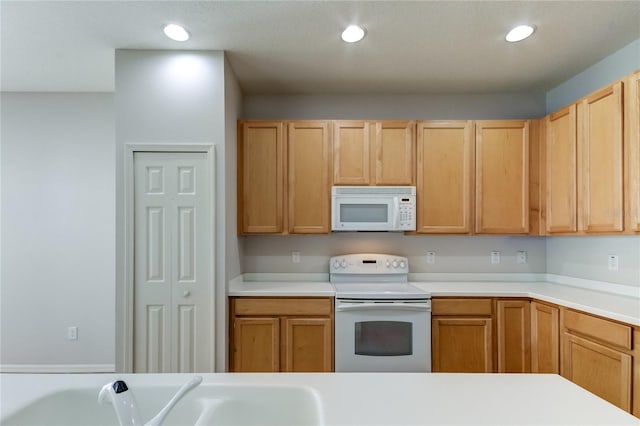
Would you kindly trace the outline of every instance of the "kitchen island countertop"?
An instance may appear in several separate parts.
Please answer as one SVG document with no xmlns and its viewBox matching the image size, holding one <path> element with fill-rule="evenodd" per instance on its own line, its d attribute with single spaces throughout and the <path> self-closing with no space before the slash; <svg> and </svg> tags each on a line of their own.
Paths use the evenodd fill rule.
<svg viewBox="0 0 640 426">
<path fill-rule="evenodd" d="M 204 374 L 203 388 L 209 385 L 250 385 L 301 386 L 311 390 L 315 395 L 320 408 L 321 417 L 319 424 L 328 425 L 535 425 L 638 425 L 640 420 L 557 375 L 511 374 L 449 374 L 403 373 L 223 373 L 219 374 Z M 29 374 L 0 374 L 2 420 L 19 408 L 51 393 L 72 389 L 95 395 L 104 383 L 123 378 L 134 392 L 138 388 L 139 399 L 150 385 L 178 387 L 192 376 L 187 374 L 164 375 L 160 374 L 117 375 L 113 374 L 63 374 L 51 375 Z M 74 415 L 73 410 L 69 410 L 68 415 Z"/>
</svg>

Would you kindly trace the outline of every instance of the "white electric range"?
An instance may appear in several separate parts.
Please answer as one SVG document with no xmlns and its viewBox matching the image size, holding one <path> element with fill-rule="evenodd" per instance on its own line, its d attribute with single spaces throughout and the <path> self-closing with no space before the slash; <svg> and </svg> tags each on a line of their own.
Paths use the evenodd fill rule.
<svg viewBox="0 0 640 426">
<path fill-rule="evenodd" d="M 330 261 L 330 280 L 336 290 L 335 307 L 335 371 L 340 372 L 352 371 L 367 372 L 431 372 L 431 299 L 430 294 L 408 283 L 408 258 L 398 256 L 367 253 L 332 257 Z"/>
</svg>

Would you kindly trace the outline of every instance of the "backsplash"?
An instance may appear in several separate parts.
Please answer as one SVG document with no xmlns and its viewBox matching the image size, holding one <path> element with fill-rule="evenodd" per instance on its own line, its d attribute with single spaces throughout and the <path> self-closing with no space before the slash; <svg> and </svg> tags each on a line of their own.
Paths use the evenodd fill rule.
<svg viewBox="0 0 640 426">
<path fill-rule="evenodd" d="M 348 232 L 314 236 L 301 235 L 279 236 L 244 236 L 243 273 L 328 273 L 329 257 L 351 253 L 387 253 L 409 257 L 410 273 L 443 272 L 470 273 L 546 273 L 546 254 L 545 239 L 536 237 L 474 236 L 412 236 L 399 233 L 363 233 Z M 527 255 L 527 262 L 521 265 L 516 262 L 517 251 L 525 251 Z M 500 264 L 491 264 L 491 251 L 500 251 Z M 431 251 L 436 253 L 434 264 L 428 264 L 426 254 Z M 300 263 L 292 263 L 292 252 L 300 252 Z"/>
</svg>

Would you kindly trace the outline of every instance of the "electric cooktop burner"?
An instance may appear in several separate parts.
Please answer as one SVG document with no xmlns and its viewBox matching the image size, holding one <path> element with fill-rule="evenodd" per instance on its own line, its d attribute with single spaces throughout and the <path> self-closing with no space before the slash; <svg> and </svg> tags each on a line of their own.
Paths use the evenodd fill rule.
<svg viewBox="0 0 640 426">
<path fill-rule="evenodd" d="M 430 298 L 430 294 L 408 283 L 408 260 L 404 257 L 381 254 L 353 254 L 333 257 L 330 261 L 330 280 L 336 290 L 336 298 L 341 299 L 407 300 L 422 300 Z"/>
</svg>

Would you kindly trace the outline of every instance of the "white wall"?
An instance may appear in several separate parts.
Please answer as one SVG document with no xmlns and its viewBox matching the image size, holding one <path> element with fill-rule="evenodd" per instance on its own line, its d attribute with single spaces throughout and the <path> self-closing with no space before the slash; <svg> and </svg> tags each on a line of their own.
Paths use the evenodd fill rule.
<svg viewBox="0 0 640 426">
<path fill-rule="evenodd" d="M 111 371 L 115 362 L 114 352 L 115 292 L 115 191 L 114 172 L 115 168 L 113 95 L 92 93 L 77 94 L 1 93 L 2 183 L 2 217 L 1 300 L 1 345 L 0 359 L 3 370 L 40 371 Z M 78 340 L 67 341 L 67 326 L 78 326 Z"/>
<path fill-rule="evenodd" d="M 435 272 L 478 273 L 544 273 L 546 268 L 545 238 L 525 237 L 457 236 L 406 236 L 401 233 L 336 233 L 331 235 L 315 236 L 257 236 L 245 237 L 244 273 L 274 273 L 278 272 L 301 273 L 328 273 L 329 257 L 343 254 L 368 252 L 375 253 L 388 253 L 409 257 L 410 273 Z M 528 264 L 517 264 L 515 257 L 518 250 L 526 251 L 528 255 Z M 490 251 L 501 251 L 501 264 L 490 264 Z M 426 264 L 426 251 L 436 251 L 436 264 Z M 294 264 L 291 260 L 291 251 L 300 251 L 300 263 Z"/>
<path fill-rule="evenodd" d="M 215 145 L 215 236 L 215 284 L 217 289 L 225 288 L 226 214 L 225 204 L 227 195 L 226 182 L 226 156 L 224 58 L 223 52 L 198 51 L 168 51 L 116 50 L 115 63 L 116 68 L 115 95 L 116 118 L 117 182 L 116 206 L 118 215 L 117 234 L 119 251 L 117 296 L 119 309 L 123 307 L 124 241 L 123 210 L 124 194 L 123 171 L 124 145 L 129 143 L 178 144 L 207 143 Z M 121 310 L 117 316 L 117 366 L 120 372 L 124 367 L 124 357 L 122 345 L 124 326 Z M 218 316 L 224 313 L 214 312 Z"/>
</svg>

